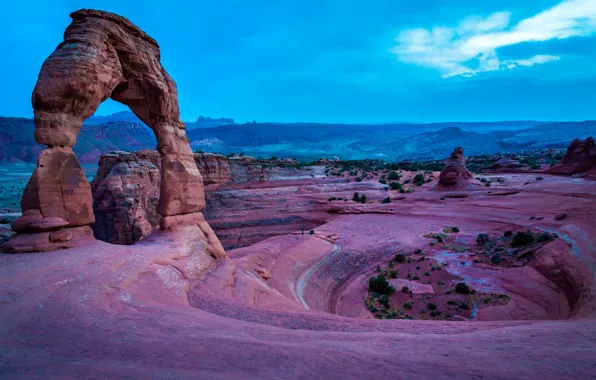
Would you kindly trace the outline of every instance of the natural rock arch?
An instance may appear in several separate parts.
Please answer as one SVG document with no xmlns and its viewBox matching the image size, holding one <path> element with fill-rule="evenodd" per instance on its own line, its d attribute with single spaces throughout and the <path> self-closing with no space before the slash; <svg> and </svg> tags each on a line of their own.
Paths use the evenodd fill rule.
<svg viewBox="0 0 596 380">
<path fill-rule="evenodd" d="M 161 175 L 160 198 L 157 210 L 163 217 L 162 227 L 177 225 L 186 220 L 193 224 L 203 216 L 167 219 L 172 216 L 200 212 L 205 206 L 202 178 L 194 161 L 185 130 L 185 126 L 180 119 L 176 85 L 161 64 L 158 43 L 124 17 L 103 11 L 82 9 L 71 14 L 72 21 L 65 31 L 64 40 L 44 62 L 32 95 L 32 103 L 36 128 L 34 141 L 47 146 L 39 155 L 37 167 L 24 192 L 21 203 L 23 214 L 12 226 L 18 234 L 3 249 L 14 252 L 50 250 L 75 246 L 92 239 L 90 226 L 94 221 L 90 186 L 80 165 L 72 150 L 84 120 L 92 115 L 103 101 L 111 98 L 126 105 L 155 132 L 161 157 Z"/>
</svg>

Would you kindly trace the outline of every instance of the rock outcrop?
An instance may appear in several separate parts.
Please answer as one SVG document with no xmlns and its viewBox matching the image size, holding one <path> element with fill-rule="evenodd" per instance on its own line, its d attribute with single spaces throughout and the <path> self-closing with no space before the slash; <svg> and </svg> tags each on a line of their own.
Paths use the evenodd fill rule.
<svg viewBox="0 0 596 380">
<path fill-rule="evenodd" d="M 208 153 L 194 153 L 194 159 L 196 164 L 203 177 L 203 182 L 206 188 L 213 189 L 229 182 L 232 178 L 230 165 L 227 157 L 218 154 Z"/>
<path fill-rule="evenodd" d="M 157 212 L 157 205 L 159 201 L 160 177 L 159 169 L 160 159 L 158 152 L 145 150 L 133 153 L 117 152 L 102 155 L 98 172 L 91 185 L 94 198 L 93 207 L 96 219 L 93 228 L 95 237 L 106 242 L 117 244 L 132 244 L 152 232 L 158 225 L 160 216 Z"/>
<path fill-rule="evenodd" d="M 299 162 L 293 159 L 272 159 L 268 160 L 258 159 L 248 156 L 235 156 L 229 158 L 229 164 L 231 171 L 231 181 L 235 183 L 240 183 L 258 181 L 273 181 L 294 180 L 316 178 L 322 178 L 326 177 L 323 165 L 308 167 L 302 167 Z"/>
<path fill-rule="evenodd" d="M 585 140 L 576 139 L 572 141 L 565 155 L 561 160 L 559 164 L 549 169 L 549 173 L 553 174 L 570 175 L 583 173 L 589 176 L 596 177 L 596 144 L 594 138 L 590 137 Z"/>
<path fill-rule="evenodd" d="M 501 158 L 489 167 L 490 170 L 497 172 L 502 172 L 519 171 L 525 169 L 530 169 L 523 164 L 518 160 L 517 160 L 512 157 L 505 157 Z"/>
<path fill-rule="evenodd" d="M 171 221 L 160 222 L 161 215 L 156 211 L 159 197 L 161 160 L 157 151 L 142 150 L 133 153 L 125 152 L 110 152 L 101 156 L 97 173 L 91 185 L 94 199 L 93 208 L 96 218 L 93 228 L 96 239 L 118 244 L 132 244 L 162 225 L 171 225 Z M 211 204 L 205 211 L 210 218 L 217 219 L 218 232 L 232 228 L 235 233 L 234 224 L 220 220 L 225 212 L 223 203 L 238 210 L 244 210 L 243 201 L 247 194 L 239 195 L 233 190 L 234 200 L 225 192 L 216 195 L 214 191 L 226 184 L 308 179 L 325 177 L 325 166 L 302 167 L 294 160 L 285 159 L 277 160 L 261 160 L 250 157 L 227 158 L 221 155 L 209 153 L 194 153 L 194 160 L 202 175 Z M 265 226 L 272 230 L 274 225 L 280 224 L 279 230 L 288 233 L 300 228 L 309 229 L 316 225 L 297 216 L 279 215 L 269 215 L 266 222 L 262 221 L 263 216 L 257 216 L 259 227 Z M 255 221 L 243 221 L 240 226 L 249 225 Z M 260 230 L 256 235 L 262 236 Z M 244 241 L 252 241 L 245 237 Z M 266 201 L 266 207 L 271 207 Z"/>
<path fill-rule="evenodd" d="M 161 180 L 160 170 L 161 160 L 158 151 L 142 150 L 135 152 L 110 152 L 101 156 L 97 173 L 91 185 L 93 194 L 93 208 L 96 219 L 93 227 L 95 238 L 115 244 L 132 244 L 150 233 L 159 226 L 160 216 L 157 210 Z M 194 160 L 203 175 L 203 180 L 207 189 L 212 190 L 230 181 L 231 177 L 227 158 L 221 155 L 205 153 L 194 153 Z"/>
<path fill-rule="evenodd" d="M 44 62 L 32 95 L 35 127 L 35 142 L 47 146 L 39 155 L 38 165 L 25 191 L 21 204 L 24 215 L 12 225 L 18 234 L 2 247 L 5 252 L 22 252 L 57 249 L 84 243 L 92 235 L 90 225 L 94 222 L 91 188 L 72 150 L 84 120 L 92 115 L 104 100 L 111 98 L 128 106 L 156 135 L 160 157 L 160 195 L 156 211 L 165 218 L 200 212 L 205 206 L 202 176 L 196 166 L 185 130 L 185 126 L 180 119 L 176 85 L 161 64 L 159 46 L 155 41 L 127 19 L 111 13 L 96 10 L 82 9 L 71 14 L 72 21 L 64 35 L 64 40 Z"/>
<path fill-rule="evenodd" d="M 465 186 L 467 182 L 473 179 L 473 175 L 467 170 L 466 165 L 463 148 L 457 147 L 453 152 L 449 158 L 445 161 L 445 165 L 440 174 L 438 185 L 445 188 L 460 188 Z"/>
</svg>

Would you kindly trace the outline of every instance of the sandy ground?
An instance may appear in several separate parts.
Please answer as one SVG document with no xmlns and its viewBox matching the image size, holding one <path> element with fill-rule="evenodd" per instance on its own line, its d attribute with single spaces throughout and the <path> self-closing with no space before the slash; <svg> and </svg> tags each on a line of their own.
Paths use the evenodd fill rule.
<svg viewBox="0 0 596 380">
<path fill-rule="evenodd" d="M 501 175 L 504 182 L 487 188 L 481 185 L 467 188 L 463 198 L 449 198 L 429 183 L 402 198 L 398 193 L 385 190 L 375 182 L 304 186 L 277 184 L 277 191 L 290 200 L 315 201 L 324 220 L 311 233 L 298 231 L 264 240 L 250 246 L 228 251 L 228 259 L 215 261 L 201 252 L 202 237 L 186 231 L 154 234 L 133 246 L 116 246 L 101 242 L 58 252 L 0 256 L 0 378 L 210 378 L 309 379 L 335 377 L 350 379 L 407 378 L 462 378 L 541 379 L 592 378 L 596 376 L 595 270 L 596 266 L 596 183 L 587 180 L 547 176 L 537 181 L 533 175 Z M 511 299 L 505 304 L 482 306 L 469 321 L 407 320 L 375 320 L 364 304 L 367 279 L 399 252 L 413 259 L 416 248 L 423 250 L 432 263 L 446 262 L 442 276 L 430 276 L 434 292 L 440 280 L 446 288 L 462 280 L 479 292 L 506 294 Z M 497 234 L 526 229 L 558 233 L 559 238 L 536 251 L 532 260 L 525 266 L 506 268 L 474 263 L 472 255 L 452 249 L 457 245 L 473 245 L 479 233 Z M 372 204 L 327 201 L 328 197 L 354 193 L 353 185 L 364 189 Z M 460 229 L 445 245 L 429 245 L 428 232 L 438 233 L 450 225 Z M 271 189 L 253 188 L 254 194 L 266 200 Z M 386 205 L 378 202 L 388 195 L 395 200 Z M 406 262 L 402 273 L 417 271 Z M 566 212 L 566 218 L 558 221 L 554 216 Z"/>
</svg>

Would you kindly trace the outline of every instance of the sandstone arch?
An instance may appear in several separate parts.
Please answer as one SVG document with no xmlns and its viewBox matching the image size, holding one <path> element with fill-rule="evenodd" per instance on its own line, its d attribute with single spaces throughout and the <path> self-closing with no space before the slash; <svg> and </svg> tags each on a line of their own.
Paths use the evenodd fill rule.
<svg viewBox="0 0 596 380">
<path fill-rule="evenodd" d="M 14 252 L 49 250 L 79 245 L 93 238 L 89 225 L 94 222 L 90 186 L 80 165 L 72 150 L 84 120 L 93 114 L 102 102 L 111 98 L 126 105 L 155 132 L 161 157 L 161 192 L 157 211 L 165 218 L 177 215 L 200 212 L 205 206 L 202 178 L 194 161 L 185 130 L 185 125 L 180 121 L 176 85 L 161 64 L 159 44 L 126 18 L 110 13 L 96 10 L 82 9 L 71 14 L 72 21 L 65 31 L 64 40 L 44 62 L 32 95 L 36 142 L 48 146 L 39 155 L 37 167 L 24 192 L 21 203 L 23 215 L 12 225 L 18 235 L 4 248 Z M 166 220 L 163 225 L 174 225 Z"/>
</svg>

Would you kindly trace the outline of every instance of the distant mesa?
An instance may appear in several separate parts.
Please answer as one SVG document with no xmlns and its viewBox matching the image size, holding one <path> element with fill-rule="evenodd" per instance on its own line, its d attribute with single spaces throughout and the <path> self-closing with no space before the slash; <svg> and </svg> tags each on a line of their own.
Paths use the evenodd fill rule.
<svg viewBox="0 0 596 380">
<path fill-rule="evenodd" d="M 591 177 L 596 177 L 596 146 L 594 138 L 590 137 L 584 140 L 576 139 L 572 141 L 565 155 L 561 160 L 559 164 L 549 169 L 549 173 L 553 174 L 568 175 L 585 174 Z"/>
<path fill-rule="evenodd" d="M 445 188 L 460 188 L 465 186 L 473 177 L 472 173 L 467 170 L 466 165 L 466 161 L 463 148 L 457 147 L 445 162 L 445 166 L 441 172 L 438 185 Z"/>
</svg>

